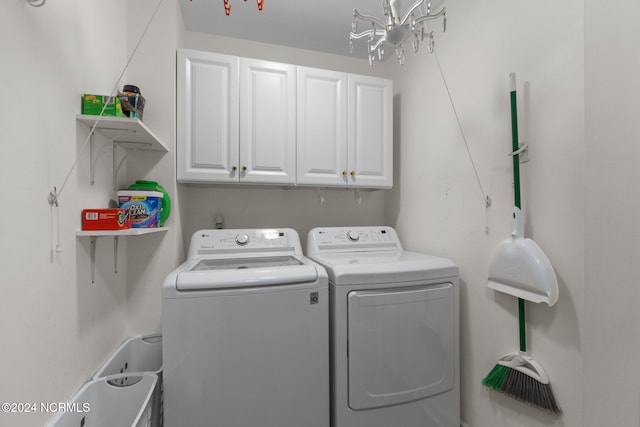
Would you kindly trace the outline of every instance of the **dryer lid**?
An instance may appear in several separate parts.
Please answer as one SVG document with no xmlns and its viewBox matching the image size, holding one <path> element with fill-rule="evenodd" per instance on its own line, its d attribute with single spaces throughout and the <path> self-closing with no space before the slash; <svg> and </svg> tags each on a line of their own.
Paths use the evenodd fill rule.
<svg viewBox="0 0 640 427">
<path fill-rule="evenodd" d="M 330 281 L 336 285 L 375 284 L 380 283 L 394 283 L 438 279 L 458 276 L 458 267 L 449 259 L 402 250 L 400 251 L 356 252 L 346 252 L 309 256 L 314 260 L 325 267 Z"/>
</svg>

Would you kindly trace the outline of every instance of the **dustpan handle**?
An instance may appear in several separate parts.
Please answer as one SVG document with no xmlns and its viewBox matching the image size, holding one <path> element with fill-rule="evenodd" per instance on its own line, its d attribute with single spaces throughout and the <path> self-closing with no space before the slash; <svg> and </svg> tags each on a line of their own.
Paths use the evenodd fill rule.
<svg viewBox="0 0 640 427">
<path fill-rule="evenodd" d="M 516 76 L 514 71 L 509 74 L 510 92 L 511 122 L 512 126 L 512 152 L 514 153 L 512 157 L 513 163 L 514 193 L 514 205 L 519 209 L 521 209 L 520 175 L 519 170 L 519 155 L 517 152 L 519 147 L 517 111 L 516 90 Z M 518 301 L 519 325 L 520 351 L 525 354 L 527 350 L 526 341 L 525 305 L 525 300 L 519 297 Z"/>
<path fill-rule="evenodd" d="M 510 84 L 510 98 L 511 112 L 512 134 L 512 152 L 514 153 L 512 157 L 513 163 L 514 189 L 514 203 L 516 207 L 521 208 L 520 180 L 519 165 L 519 155 L 517 152 L 519 147 L 517 109 L 516 94 L 516 77 L 514 72 L 509 74 Z"/>
</svg>

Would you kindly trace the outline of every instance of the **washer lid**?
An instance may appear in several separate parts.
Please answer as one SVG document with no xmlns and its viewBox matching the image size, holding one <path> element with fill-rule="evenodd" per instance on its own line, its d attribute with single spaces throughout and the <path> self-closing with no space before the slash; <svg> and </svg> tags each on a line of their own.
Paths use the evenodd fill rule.
<svg viewBox="0 0 640 427">
<path fill-rule="evenodd" d="M 315 266 L 306 263 L 298 257 L 290 256 L 255 256 L 257 257 L 233 258 L 212 258 L 196 259 L 186 264 L 176 277 L 176 288 L 181 291 L 196 290 L 238 288 L 313 282 L 318 279 L 318 273 Z"/>
<path fill-rule="evenodd" d="M 458 268 L 451 260 L 443 258 L 407 251 L 382 251 L 378 252 L 346 252 L 309 256 L 326 268 L 330 281 L 336 285 L 372 284 L 381 283 L 394 283 L 454 277 L 458 275 Z"/>
<path fill-rule="evenodd" d="M 196 265 L 192 267 L 190 271 L 202 271 L 225 270 L 238 270 L 256 268 L 268 268 L 288 266 L 296 266 L 305 265 L 302 261 L 292 256 L 276 256 L 272 257 L 258 257 L 242 258 L 220 259 L 201 259 Z"/>
</svg>

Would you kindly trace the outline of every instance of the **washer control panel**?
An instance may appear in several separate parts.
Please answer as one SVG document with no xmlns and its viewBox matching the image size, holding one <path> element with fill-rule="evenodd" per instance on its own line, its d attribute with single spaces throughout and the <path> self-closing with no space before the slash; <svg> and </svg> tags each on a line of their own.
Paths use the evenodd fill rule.
<svg viewBox="0 0 640 427">
<path fill-rule="evenodd" d="M 393 228 L 385 226 L 378 227 L 338 227 L 316 228 L 312 229 L 309 233 L 307 244 L 307 253 L 351 251 L 358 250 L 401 250 L 402 248 L 397 234 Z"/>
<path fill-rule="evenodd" d="M 292 229 L 208 229 L 195 232 L 192 237 L 189 249 L 189 258 L 199 255 L 222 253 L 255 252 L 273 252 L 278 251 L 289 252 L 301 255 L 302 252 L 298 235 L 296 231 Z"/>
</svg>

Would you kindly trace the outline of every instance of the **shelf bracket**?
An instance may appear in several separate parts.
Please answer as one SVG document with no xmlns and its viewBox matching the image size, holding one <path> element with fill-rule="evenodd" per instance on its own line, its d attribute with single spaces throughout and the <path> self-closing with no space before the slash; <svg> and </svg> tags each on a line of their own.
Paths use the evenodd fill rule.
<svg viewBox="0 0 640 427">
<path fill-rule="evenodd" d="M 116 191 L 118 190 L 117 181 L 117 177 L 120 170 L 125 161 L 129 154 L 128 149 L 118 163 L 117 158 L 117 151 L 116 149 L 118 145 L 117 141 L 113 141 L 113 165 L 112 169 L 113 175 L 113 190 Z"/>
<path fill-rule="evenodd" d="M 95 144 L 95 134 L 93 131 L 90 136 L 90 185 L 93 186 L 95 182 L 96 161 L 97 161 L 96 155 L 95 152 L 96 151 Z"/>
<path fill-rule="evenodd" d="M 96 146 L 95 137 L 95 132 L 92 132 L 90 136 L 90 183 L 92 187 L 95 182 L 96 166 L 99 158 L 104 147 L 104 144 L 99 150 Z M 115 145 L 115 141 L 111 140 L 111 143 Z"/>
<path fill-rule="evenodd" d="M 91 280 L 92 284 L 95 283 L 95 255 L 97 239 L 97 236 L 91 236 L 90 239 L 90 248 L 91 270 Z"/>
<path fill-rule="evenodd" d="M 94 284 L 95 282 L 95 259 L 97 240 L 97 236 L 90 236 L 90 249 L 91 271 L 91 283 Z M 115 235 L 117 236 L 113 236 L 114 240 L 114 273 L 117 274 L 118 272 L 118 254 L 119 240 L 119 236 Z"/>
<path fill-rule="evenodd" d="M 117 190 L 117 176 L 121 168 L 129 153 L 128 149 L 120 161 L 117 160 L 117 146 L 119 145 L 116 137 L 115 137 L 109 141 L 112 145 L 112 178 L 114 191 Z M 96 147 L 95 136 L 95 132 L 92 132 L 90 136 L 90 183 L 92 187 L 95 182 L 96 166 L 104 144 L 99 151 Z"/>
<path fill-rule="evenodd" d="M 118 250 L 119 236 L 114 236 L 114 273 L 116 274 L 118 273 L 117 269 L 118 261 Z"/>
</svg>

